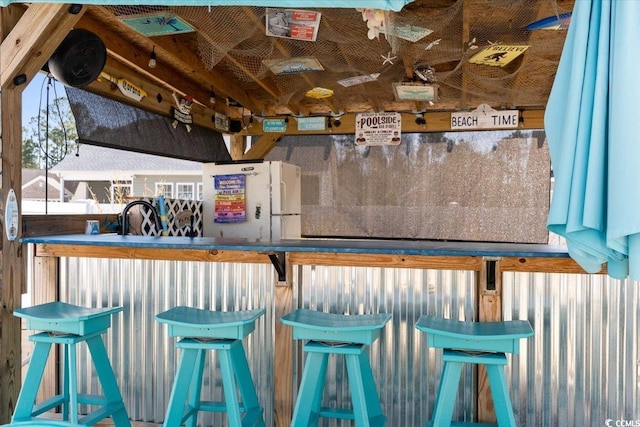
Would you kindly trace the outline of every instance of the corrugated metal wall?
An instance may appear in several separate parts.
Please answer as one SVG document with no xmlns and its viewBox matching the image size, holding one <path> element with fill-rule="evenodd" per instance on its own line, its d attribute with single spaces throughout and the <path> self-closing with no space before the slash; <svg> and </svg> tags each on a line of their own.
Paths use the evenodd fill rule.
<svg viewBox="0 0 640 427">
<path fill-rule="evenodd" d="M 640 354 L 638 335 L 640 328 L 640 289 L 637 282 L 611 280 L 607 276 L 583 275 L 504 273 L 503 281 L 505 319 L 528 319 L 534 328 L 535 337 L 521 342 L 521 354 L 510 356 L 507 374 L 518 426 L 603 426 L 607 420 L 640 420 Z M 265 406 L 267 425 L 272 425 L 273 398 L 273 300 L 273 268 L 266 265 L 127 260 L 63 259 L 61 275 L 68 301 L 85 305 L 123 305 L 126 311 L 118 316 L 106 339 L 130 415 L 133 419 L 159 423 L 163 418 L 176 363 L 173 341 L 153 318 L 156 313 L 178 304 L 223 310 L 265 307 L 268 313 L 245 343 L 261 403 Z M 476 316 L 474 274 L 469 272 L 380 268 L 322 267 L 305 266 L 295 268 L 294 305 L 319 310 L 348 313 L 392 312 L 393 319 L 370 349 L 372 364 L 388 426 L 423 426 L 430 416 L 441 370 L 441 352 L 426 349 L 426 337 L 413 327 L 421 314 L 427 314 L 469 320 Z M 324 406 L 350 405 L 345 366 L 337 360 L 329 365 Z M 470 421 L 475 411 L 473 371 L 465 368 L 454 416 L 459 421 Z M 201 419 L 201 426 L 220 425 L 220 415 L 207 415 Z M 221 383 L 216 381 L 206 385 L 206 393 L 221 397 Z M 321 426 L 351 425 L 337 420 L 322 420 Z M 296 382 L 302 365 L 302 355 L 298 354 L 299 363 L 293 375 Z M 83 381 L 95 384 L 96 379 L 84 376 Z"/>
<path fill-rule="evenodd" d="M 585 275 L 504 273 L 503 280 L 505 319 L 517 318 L 528 319 L 534 328 L 535 334 L 523 347 L 519 359 L 513 358 L 509 372 L 511 396 L 519 426 L 573 426 L 640 425 L 640 283 L 631 280 L 619 281 L 603 275 Z"/>
</svg>

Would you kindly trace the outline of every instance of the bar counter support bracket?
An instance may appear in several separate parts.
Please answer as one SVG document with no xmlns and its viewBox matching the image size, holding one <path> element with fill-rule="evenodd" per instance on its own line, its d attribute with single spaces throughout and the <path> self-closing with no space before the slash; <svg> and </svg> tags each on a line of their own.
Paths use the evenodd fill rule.
<svg viewBox="0 0 640 427">
<path fill-rule="evenodd" d="M 284 250 L 279 252 L 275 252 L 268 255 L 278 275 L 278 281 L 282 282 L 286 281 L 286 269 L 285 254 Z"/>
</svg>

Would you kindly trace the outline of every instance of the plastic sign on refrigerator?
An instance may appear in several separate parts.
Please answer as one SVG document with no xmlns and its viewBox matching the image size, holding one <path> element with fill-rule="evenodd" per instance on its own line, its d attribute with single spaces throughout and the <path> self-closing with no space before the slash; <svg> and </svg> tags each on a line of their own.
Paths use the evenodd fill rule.
<svg viewBox="0 0 640 427">
<path fill-rule="evenodd" d="M 238 223 L 245 222 L 246 218 L 245 201 L 245 174 L 233 174 L 231 175 L 222 175 L 214 177 L 214 223 Z"/>
</svg>

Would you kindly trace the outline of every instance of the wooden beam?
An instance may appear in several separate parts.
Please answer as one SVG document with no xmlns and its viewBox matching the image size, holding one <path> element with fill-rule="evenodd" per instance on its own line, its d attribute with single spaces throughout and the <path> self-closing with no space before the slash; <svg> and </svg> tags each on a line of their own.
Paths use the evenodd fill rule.
<svg viewBox="0 0 640 427">
<path fill-rule="evenodd" d="M 401 113 L 402 121 L 402 133 L 446 132 L 451 131 L 451 112 L 428 112 L 423 114 L 427 124 L 421 125 L 415 123 L 416 115 L 412 113 Z M 298 131 L 295 123 L 295 119 L 291 119 L 285 135 L 339 134 L 354 134 L 356 114 L 350 113 L 341 116 L 341 127 L 333 127 L 324 131 Z M 544 129 L 544 110 L 526 110 L 521 112 L 523 120 L 519 125 L 518 129 L 522 130 L 527 129 Z M 266 135 L 262 130 L 262 126 L 258 126 L 254 125 L 243 130 L 239 133 L 246 135 Z"/>
<path fill-rule="evenodd" d="M 243 158 L 246 148 L 246 137 L 242 135 L 230 135 L 230 154 L 233 160 L 239 160 Z"/>
<path fill-rule="evenodd" d="M 148 96 L 144 98 L 140 101 L 136 101 L 123 95 L 114 83 L 102 78 L 100 78 L 82 88 L 95 94 L 124 103 L 125 104 L 167 117 L 171 117 L 171 111 L 175 104 L 172 96 L 172 92 L 165 87 L 159 86 L 150 81 L 142 83 L 140 87 L 146 91 Z M 124 78 L 132 82 L 139 82 L 144 80 L 140 75 L 136 74 L 108 56 L 104 72 L 115 78 Z M 193 123 L 199 126 L 210 129 L 215 130 L 219 132 L 211 118 L 213 111 L 198 104 L 194 104 L 191 110 L 193 118 Z M 161 98 L 161 102 L 157 101 Z"/>
<path fill-rule="evenodd" d="M 482 267 L 477 276 L 478 292 L 478 321 L 485 322 L 493 322 L 502 321 L 502 276 L 499 259 L 487 258 L 483 260 Z M 495 423 L 496 419 L 494 406 L 489 382 L 485 365 L 479 365 L 477 372 L 477 418 L 479 422 L 486 423 Z"/>
<path fill-rule="evenodd" d="M 85 5 L 78 14 L 69 13 L 69 5 L 65 4 L 43 3 L 32 3 L 12 30 L 2 42 L 0 46 L 0 88 L 15 88 L 13 81 L 14 77 L 24 74 L 29 82 L 48 60 L 58 46 L 81 17 L 87 7 Z M 19 86 L 19 90 L 24 90 L 25 84 Z"/>
<path fill-rule="evenodd" d="M 261 137 L 260 137 L 256 143 L 255 142 L 246 154 L 242 158 L 245 160 L 252 160 L 263 159 L 276 145 L 283 135 L 279 134 L 269 133 L 271 134 L 265 134 Z"/>
<path fill-rule="evenodd" d="M 8 240 L 8 234 L 2 229 L 2 245 L 0 309 L 0 388 L 2 395 L 0 402 L 0 424 L 8 423 L 15 407 L 21 384 L 21 323 L 19 318 L 13 316 L 13 311 L 21 306 L 21 296 L 24 285 L 24 266 L 22 262 L 20 241 L 21 219 L 19 215 L 18 219 L 17 236 L 14 240 Z M 21 91 L 15 88 L 2 87 L 0 94 L 0 144 L 2 156 L 2 187 L 0 204 L 2 213 L 6 211 L 6 202 L 10 189 L 14 190 L 18 203 L 21 201 L 21 167 L 22 141 L 21 134 L 22 98 Z M 6 219 L 2 218 L 3 225 Z"/>
</svg>

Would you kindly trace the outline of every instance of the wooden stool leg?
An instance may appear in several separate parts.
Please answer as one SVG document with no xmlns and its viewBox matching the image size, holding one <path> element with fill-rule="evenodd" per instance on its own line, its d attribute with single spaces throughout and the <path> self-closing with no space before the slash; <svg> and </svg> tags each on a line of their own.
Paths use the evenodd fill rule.
<svg viewBox="0 0 640 427">
<path fill-rule="evenodd" d="M 292 420 L 291 427 L 302 427 L 317 426 L 318 422 L 328 360 L 328 354 L 309 352 L 306 359 L 300 386 Z"/>
<path fill-rule="evenodd" d="M 441 427 L 450 426 L 458 388 L 461 373 L 463 364 L 458 362 L 453 362 L 445 361 L 434 408 L 432 420 L 432 424 L 426 424 Z"/>
<path fill-rule="evenodd" d="M 50 351 L 51 347 L 51 342 L 36 342 L 34 348 L 23 384 L 37 384 L 37 387 L 22 387 L 20 391 L 15 410 L 12 419 L 13 423 L 21 420 L 25 420 L 31 417 L 32 409 L 34 405 Z"/>
<path fill-rule="evenodd" d="M 356 426 L 368 426 L 372 425 L 372 419 L 382 416 L 382 409 L 378 397 L 375 383 L 366 350 L 362 350 L 359 354 L 345 354 L 346 361 Z M 384 419 L 378 419 L 375 425 L 384 425 Z"/>
<path fill-rule="evenodd" d="M 243 424 L 248 425 L 261 427 L 265 426 L 262 407 L 260 405 L 254 383 L 252 379 L 250 370 L 242 342 L 238 340 L 232 345 L 230 350 L 231 354 L 231 360 L 241 397 L 245 410 L 245 415 L 243 419 Z M 255 418 L 255 422 L 250 420 Z"/>
<path fill-rule="evenodd" d="M 175 427 L 182 425 L 182 418 L 191 380 L 197 357 L 198 350 L 183 348 L 178 369 L 168 404 L 168 408 L 163 425 L 165 427 Z"/>
<path fill-rule="evenodd" d="M 516 425 L 513 410 L 508 392 L 505 374 L 502 365 L 491 365 L 487 364 L 486 367 L 490 385 L 496 415 L 499 427 L 515 427 Z"/>
</svg>

